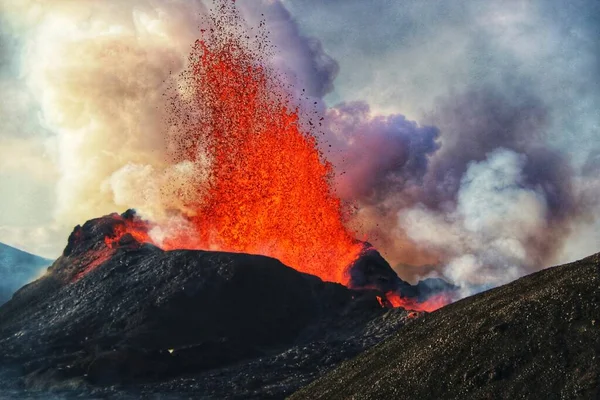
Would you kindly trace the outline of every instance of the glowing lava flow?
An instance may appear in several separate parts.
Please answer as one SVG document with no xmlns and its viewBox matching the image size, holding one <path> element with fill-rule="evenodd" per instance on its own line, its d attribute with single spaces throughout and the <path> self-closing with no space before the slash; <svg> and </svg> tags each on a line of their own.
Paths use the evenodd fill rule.
<svg viewBox="0 0 600 400">
<path fill-rule="evenodd" d="M 110 259 L 121 245 L 132 245 L 136 246 L 143 243 L 153 243 L 148 232 L 150 228 L 150 224 L 136 216 L 132 213 L 125 216 L 114 213 L 100 219 L 110 221 L 110 232 L 104 236 L 104 246 L 97 246 L 93 249 L 90 249 L 82 254 L 78 254 L 75 262 L 84 268 L 72 278 L 72 282 L 76 282 L 88 273 Z M 75 245 L 83 240 L 81 227 L 77 226 L 69 239 L 70 245 Z"/>
<path fill-rule="evenodd" d="M 131 235 L 138 243 L 153 243 L 148 233 L 149 227 L 148 223 L 139 218 L 124 218 L 118 214 L 114 214 L 110 217 L 121 223 L 118 224 L 114 224 L 112 235 L 105 236 L 104 241 L 108 248 L 115 248 L 126 234 Z"/>
<path fill-rule="evenodd" d="M 397 292 L 386 292 L 386 297 L 393 307 L 401 307 L 407 310 L 432 312 L 450 303 L 451 299 L 445 294 L 436 295 L 429 298 L 422 302 L 419 302 L 415 299 L 401 297 Z"/>
</svg>

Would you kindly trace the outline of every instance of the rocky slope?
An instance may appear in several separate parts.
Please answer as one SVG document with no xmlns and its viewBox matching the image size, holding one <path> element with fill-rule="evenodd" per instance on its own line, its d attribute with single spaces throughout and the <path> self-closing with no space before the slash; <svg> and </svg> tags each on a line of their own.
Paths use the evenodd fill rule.
<svg viewBox="0 0 600 400">
<path fill-rule="evenodd" d="M 11 398 L 30 397 L 50 398 L 52 393 L 59 398 L 105 396 L 131 397 L 158 396 L 162 398 L 283 398 L 348 358 L 381 341 L 407 322 L 412 322 L 417 313 L 384 307 L 385 293 L 375 289 L 354 290 L 296 271 L 271 258 L 244 254 L 180 250 L 166 252 L 150 244 L 140 242 L 123 229 L 137 221 L 130 211 L 120 216 L 116 214 L 89 221 L 72 233 L 63 254 L 43 277 L 19 290 L 12 299 L 0 308 L 0 388 L 3 393 L 11 393 Z M 358 279 L 367 287 L 381 287 L 384 291 L 400 285 L 422 297 L 422 290 L 401 282 L 376 252 L 370 251 L 353 269 L 353 279 Z"/>
<path fill-rule="evenodd" d="M 44 268 L 50 265 L 52 261 L 23 251 L 4 244 L 0 242 L 0 304 L 6 302 L 13 294 L 16 290 L 37 277 L 42 273 Z"/>
<path fill-rule="evenodd" d="M 547 269 L 509 284 L 463 300 L 426 315 L 401 329 L 387 340 L 337 368 L 332 372 L 293 395 L 290 399 L 497 399 L 537 398 L 544 399 L 600 398 L 600 255 L 598 254 L 571 264 Z"/>
</svg>

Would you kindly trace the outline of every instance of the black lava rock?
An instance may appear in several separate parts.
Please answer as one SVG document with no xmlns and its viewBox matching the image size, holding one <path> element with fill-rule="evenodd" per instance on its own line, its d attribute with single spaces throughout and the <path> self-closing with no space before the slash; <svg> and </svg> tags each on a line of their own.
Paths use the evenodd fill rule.
<svg viewBox="0 0 600 400">
<path fill-rule="evenodd" d="M 544 270 L 501 287 L 465 299 L 423 316 L 400 330 L 387 340 L 337 368 L 332 372 L 291 396 L 292 400 L 311 399 L 535 399 L 600 399 L 600 253 L 577 262 Z"/>
<path fill-rule="evenodd" d="M 346 359 L 381 341 L 414 316 L 401 309 L 383 308 L 377 298 L 385 295 L 377 290 L 353 290 L 292 269 L 271 258 L 244 254 L 184 250 L 164 251 L 152 245 L 138 242 L 131 234 L 123 234 L 116 244 L 106 244 L 105 237 L 113 237 L 136 218 L 131 212 L 121 215 L 115 214 L 89 221 L 75 229 L 62 256 L 54 263 L 45 276 L 19 290 L 12 299 L 0 308 L 0 365 L 11 367 L 0 372 L 0 389 L 14 397 L 30 397 L 53 389 L 63 398 L 79 396 L 162 396 L 216 398 L 283 398 Z M 12 376 L 13 387 L 2 387 L 2 373 Z"/>
</svg>

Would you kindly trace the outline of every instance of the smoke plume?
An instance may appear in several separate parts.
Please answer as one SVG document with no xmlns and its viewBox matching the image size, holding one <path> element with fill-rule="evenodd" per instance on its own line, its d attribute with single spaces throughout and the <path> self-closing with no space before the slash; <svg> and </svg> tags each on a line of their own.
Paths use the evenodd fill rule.
<svg viewBox="0 0 600 400">
<path fill-rule="evenodd" d="M 557 112 L 566 102 L 551 83 L 535 84 L 539 60 L 557 59 L 556 65 L 586 65 L 579 56 L 556 58 L 553 47 L 545 52 L 531 50 L 540 39 L 538 32 L 527 37 L 506 57 L 507 38 L 523 36 L 533 8 L 508 7 L 504 13 L 514 12 L 514 19 L 507 18 L 494 6 L 481 10 L 462 4 L 447 24 L 439 25 L 445 34 L 456 28 L 459 33 L 449 36 L 430 29 L 438 24 L 413 25 L 415 32 L 424 29 L 431 48 L 419 37 L 398 61 L 387 56 L 383 69 L 411 70 L 409 78 L 385 81 L 385 92 L 405 93 L 402 81 L 423 81 L 424 65 L 434 64 L 449 68 L 473 52 L 472 68 L 434 76 L 435 99 L 417 122 L 397 112 L 382 115 L 366 102 L 353 98 L 332 107 L 328 102 L 341 66 L 329 55 L 331 49 L 315 38 L 309 37 L 290 13 L 286 1 L 235 1 L 249 33 L 260 35 L 262 25 L 275 50 L 267 56 L 268 67 L 275 72 L 300 111 L 300 125 L 316 133 L 323 153 L 335 168 L 334 186 L 337 194 L 354 210 L 349 223 L 359 238 L 372 242 L 406 280 L 430 274 L 441 276 L 464 288 L 464 294 L 506 282 L 553 263 L 595 251 L 596 241 L 588 239 L 582 246 L 582 236 L 598 237 L 600 230 L 591 217 L 598 208 L 597 151 L 586 152 L 585 161 L 574 160 L 575 149 L 556 146 L 556 127 L 570 127 L 570 120 Z M 0 105 L 1 172 L 27 171 L 27 177 L 46 189 L 44 215 L 52 211 L 53 219 L 22 226 L 0 226 L 0 234 L 27 239 L 27 232 L 40 232 L 40 223 L 56 240 L 56 254 L 62 247 L 69 229 L 87 219 L 131 207 L 159 225 L 153 233 L 158 238 L 186 228 L 187 205 L 208 177 L 212 162 L 207 156 L 201 164 L 172 159 L 169 138 L 177 133 L 169 118 L 173 99 L 186 94 L 185 84 L 179 73 L 186 68 L 189 52 L 201 29 L 211 28 L 207 16 L 214 3 L 198 1 L 169 0 L 0 1 L 5 31 L 0 32 L 0 87 L 15 95 L 12 102 Z M 466 42 L 467 34 L 451 24 L 464 25 L 461 18 L 473 18 L 478 34 L 474 43 Z M 419 49 L 440 51 L 440 60 L 422 62 L 413 58 Z M 454 38 L 458 53 L 445 52 L 448 37 Z M 499 74 L 480 65 L 482 59 L 493 60 Z M 406 92 L 418 99 L 428 95 L 411 86 Z M 532 19 L 537 24 L 549 24 L 545 13 Z M 478 53 L 489 39 L 494 51 Z M 421 15 L 420 11 L 407 6 L 409 18 Z M 444 82 L 459 79 L 460 86 Z"/>
</svg>

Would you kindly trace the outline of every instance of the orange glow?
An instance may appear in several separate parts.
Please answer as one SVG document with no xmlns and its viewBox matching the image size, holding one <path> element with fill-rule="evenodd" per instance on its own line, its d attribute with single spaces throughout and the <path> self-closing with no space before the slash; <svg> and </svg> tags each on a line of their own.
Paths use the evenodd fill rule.
<svg viewBox="0 0 600 400">
<path fill-rule="evenodd" d="M 104 249 L 94 251 L 90 251 L 86 254 L 82 255 L 76 262 L 83 267 L 71 280 L 71 282 L 76 282 L 82 278 L 87 274 L 102 264 L 110 259 L 114 253 L 113 250 L 104 248 Z"/>
<path fill-rule="evenodd" d="M 316 275 L 324 280 L 347 284 L 346 269 L 358 256 L 362 248 L 345 226 L 341 202 L 331 190 L 332 166 L 322 158 L 313 135 L 300 129 L 297 112 L 289 108 L 285 94 L 263 67 L 257 55 L 249 50 L 234 36 L 208 41 L 197 41 L 190 58 L 191 66 L 184 76 L 192 88 L 192 103 L 197 119 L 186 119 L 171 147 L 176 149 L 174 159 L 202 164 L 208 155 L 211 163 L 209 181 L 201 188 L 197 201 L 184 206 L 193 212 L 188 218 L 193 224 L 196 237 L 191 240 L 187 234 L 168 238 L 161 244 L 164 249 L 193 248 L 262 254 L 273 257 L 300 271 Z"/>
<path fill-rule="evenodd" d="M 127 234 L 131 235 L 138 243 L 153 243 L 148 233 L 150 224 L 136 216 L 126 217 L 114 213 L 105 217 L 112 220 L 111 228 L 112 232 L 104 237 L 104 242 L 105 246 L 96 246 L 95 250 L 90 250 L 78 257 L 74 262 L 81 266 L 81 270 L 72 278 L 72 282 L 76 282 L 84 276 L 111 258 L 115 253 L 123 237 Z M 74 234 L 76 235 L 75 240 L 81 240 L 81 231 L 76 230 Z"/>
<path fill-rule="evenodd" d="M 386 297 L 393 307 L 401 307 L 407 310 L 432 312 L 450 303 L 451 299 L 445 294 L 436 295 L 429 298 L 423 302 L 419 302 L 415 299 L 403 297 L 394 292 L 386 292 Z"/>
<path fill-rule="evenodd" d="M 105 237 L 104 240 L 106 245 L 110 248 L 114 248 L 118 246 L 119 242 L 125 234 L 130 234 L 138 243 L 153 243 L 148 233 L 148 223 L 138 218 L 131 218 L 133 219 L 124 218 L 119 215 L 114 214 L 110 217 L 122 223 L 116 224 L 113 227 L 113 234 Z"/>
</svg>

